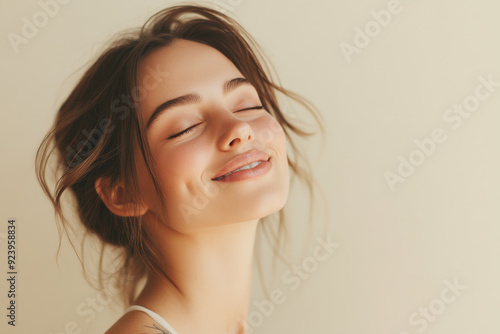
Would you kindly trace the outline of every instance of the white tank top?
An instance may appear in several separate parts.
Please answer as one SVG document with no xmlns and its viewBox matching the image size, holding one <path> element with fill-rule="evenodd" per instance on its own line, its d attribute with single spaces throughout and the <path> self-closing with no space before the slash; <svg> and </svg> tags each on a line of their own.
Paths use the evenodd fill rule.
<svg viewBox="0 0 500 334">
<path fill-rule="evenodd" d="M 177 334 L 177 332 L 160 316 L 156 313 L 142 306 L 136 305 L 131 305 L 126 311 L 126 312 L 133 311 L 141 311 L 147 314 L 148 315 L 162 327 L 163 327 L 163 329 L 167 330 L 167 334 Z"/>
</svg>

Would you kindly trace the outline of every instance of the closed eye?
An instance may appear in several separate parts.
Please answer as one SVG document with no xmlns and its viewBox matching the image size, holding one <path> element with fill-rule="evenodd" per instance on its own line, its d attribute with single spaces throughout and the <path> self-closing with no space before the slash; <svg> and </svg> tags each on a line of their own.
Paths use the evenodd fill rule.
<svg viewBox="0 0 500 334">
<path fill-rule="evenodd" d="M 172 139 L 178 137 L 182 135 L 184 135 L 192 131 L 198 125 L 202 123 L 198 123 L 180 132 L 170 136 L 168 139 Z"/>
<path fill-rule="evenodd" d="M 237 112 L 250 110 L 254 110 L 263 109 L 263 108 L 262 104 L 261 106 L 257 106 L 243 109 L 235 111 Z"/>
<path fill-rule="evenodd" d="M 202 123 L 198 123 L 178 133 L 172 135 L 167 139 L 173 139 L 189 133 L 194 130 L 194 128 L 200 124 Z M 258 110 L 263 109 L 263 105 L 259 106 L 251 107 L 235 111 L 238 112 L 252 110 Z"/>
</svg>

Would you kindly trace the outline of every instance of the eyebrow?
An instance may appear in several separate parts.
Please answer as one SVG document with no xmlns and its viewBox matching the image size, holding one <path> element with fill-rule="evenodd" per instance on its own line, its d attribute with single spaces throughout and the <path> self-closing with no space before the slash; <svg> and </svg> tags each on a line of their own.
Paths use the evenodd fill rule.
<svg viewBox="0 0 500 334">
<path fill-rule="evenodd" d="M 202 97 L 197 93 L 190 93 L 175 98 L 162 103 L 154 110 L 149 119 L 146 125 L 146 130 L 149 129 L 152 124 L 158 117 L 169 109 L 175 107 L 191 104 L 198 103 L 202 101 Z M 223 83 L 223 94 L 225 95 L 239 87 L 245 85 L 252 85 L 248 79 L 239 77 L 228 80 Z"/>
</svg>

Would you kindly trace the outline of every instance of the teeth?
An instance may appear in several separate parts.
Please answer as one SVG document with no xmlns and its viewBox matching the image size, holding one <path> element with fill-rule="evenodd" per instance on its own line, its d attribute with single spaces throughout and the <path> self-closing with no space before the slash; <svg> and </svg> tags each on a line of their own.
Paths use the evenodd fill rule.
<svg viewBox="0 0 500 334">
<path fill-rule="evenodd" d="M 257 161 L 255 162 L 250 164 L 242 167 L 238 169 L 237 169 L 231 173 L 233 173 L 241 170 L 249 169 L 253 168 L 261 163 L 261 161 Z"/>
<path fill-rule="evenodd" d="M 255 167 L 261 163 L 263 162 L 261 161 L 257 161 L 248 165 L 246 165 L 233 171 L 215 179 L 215 180 L 219 180 L 235 172 L 243 170 L 250 169 Z"/>
</svg>

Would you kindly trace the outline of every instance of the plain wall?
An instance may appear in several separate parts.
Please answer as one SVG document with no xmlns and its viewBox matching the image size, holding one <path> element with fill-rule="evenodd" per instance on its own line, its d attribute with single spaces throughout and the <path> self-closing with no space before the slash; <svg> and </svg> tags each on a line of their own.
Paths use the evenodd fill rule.
<svg viewBox="0 0 500 334">
<path fill-rule="evenodd" d="M 325 191 L 327 216 L 318 208 L 316 219 L 326 221 L 330 237 L 338 246 L 328 258 L 320 261 L 312 255 L 317 244 L 315 230 L 309 247 L 294 253 L 293 263 L 308 271 L 297 288 L 284 279 L 291 267 L 281 265 L 270 287 L 282 291 L 286 301 L 268 306 L 256 280 L 251 299 L 254 333 L 340 333 L 344 334 L 493 333 L 500 332 L 500 175 L 500 85 L 500 21 L 498 17 L 500 5 L 496 0 L 384 1 L 307 1 L 219 0 L 259 42 L 279 73 L 283 85 L 311 99 L 324 115 L 326 131 L 324 151 L 317 139 L 304 144 L 310 154 L 316 176 Z M 23 18 L 33 22 L 33 16 L 43 10 L 38 1 L 3 0 L 1 13 L 1 102 L 0 143 L 2 163 L 0 202 L 1 214 L 0 237 L 2 277 L 6 277 L 6 250 L 7 218 L 18 220 L 18 274 L 17 327 L 6 325 L 7 290 L 6 279 L 0 279 L 1 333 L 70 333 L 73 325 L 85 333 L 103 333 L 120 315 L 122 311 L 100 303 L 93 310 L 89 305 L 98 295 L 83 279 L 79 262 L 67 242 L 63 243 L 58 265 L 55 258 L 58 242 L 53 210 L 35 179 L 34 153 L 52 123 L 56 110 L 77 81 L 83 67 L 116 31 L 138 25 L 173 1 L 67 1 L 16 53 L 8 38 L 9 33 L 22 34 Z M 306 204 L 299 191 L 289 199 L 296 213 L 290 220 L 292 240 L 301 240 L 305 229 Z M 393 12 L 390 19 L 379 14 L 389 7 Z M 371 36 L 363 39 L 358 32 L 366 28 Z M 391 187 L 387 180 L 388 173 L 396 183 Z M 464 104 L 462 116 L 455 112 Z M 483 80 L 495 82 L 484 87 Z"/>
</svg>

